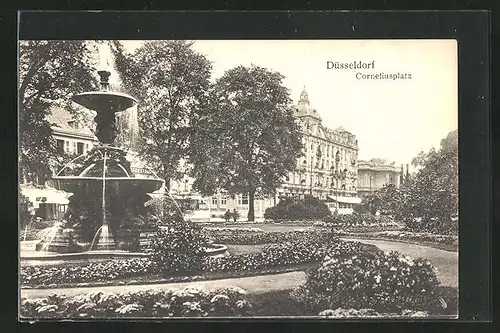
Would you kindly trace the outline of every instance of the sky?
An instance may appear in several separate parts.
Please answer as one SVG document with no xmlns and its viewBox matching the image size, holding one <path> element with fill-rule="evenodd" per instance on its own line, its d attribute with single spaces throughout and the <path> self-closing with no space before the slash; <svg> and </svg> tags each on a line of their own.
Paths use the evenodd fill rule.
<svg viewBox="0 0 500 333">
<path fill-rule="evenodd" d="M 292 102 L 297 104 L 301 91 L 305 88 L 312 106 L 320 115 L 324 126 L 333 129 L 341 126 L 356 136 L 359 146 L 358 159 L 365 160 L 380 158 L 396 162 L 396 165 L 409 163 L 421 151 L 427 151 L 433 147 L 438 148 L 441 140 L 451 131 L 458 128 L 458 75 L 457 44 L 454 40 L 214 40 L 199 40 L 192 46 L 196 51 L 205 55 L 213 63 L 212 80 L 221 77 L 225 71 L 240 65 L 249 66 L 253 64 L 279 72 L 286 77 L 283 83 L 290 90 Z M 372 69 L 327 69 L 327 61 L 343 63 L 360 62 L 374 64 Z M 410 74 L 412 79 L 383 80 L 379 79 L 358 79 L 361 74 Z M 123 41 L 126 48 L 131 51 L 140 46 L 142 41 Z"/>
</svg>

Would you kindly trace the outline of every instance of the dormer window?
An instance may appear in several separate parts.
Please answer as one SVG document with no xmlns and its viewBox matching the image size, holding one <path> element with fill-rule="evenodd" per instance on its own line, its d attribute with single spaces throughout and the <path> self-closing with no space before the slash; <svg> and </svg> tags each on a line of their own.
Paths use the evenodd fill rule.
<svg viewBox="0 0 500 333">
<path fill-rule="evenodd" d="M 68 124 L 71 128 L 75 129 L 79 129 L 79 125 L 77 121 L 73 120 L 72 120 L 68 122 Z"/>
</svg>

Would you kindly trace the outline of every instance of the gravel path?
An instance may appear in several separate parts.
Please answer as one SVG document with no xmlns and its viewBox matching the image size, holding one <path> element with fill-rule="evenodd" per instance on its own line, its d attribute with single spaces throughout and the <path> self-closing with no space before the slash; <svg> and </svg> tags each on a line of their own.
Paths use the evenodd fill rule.
<svg viewBox="0 0 500 333">
<path fill-rule="evenodd" d="M 154 289 L 181 289 L 187 287 L 192 287 L 206 289 L 211 289 L 229 287 L 239 287 L 250 293 L 263 293 L 278 290 L 289 289 L 300 285 L 305 282 L 305 273 L 301 271 L 278 274 L 218 280 L 190 282 L 157 284 L 120 286 L 106 286 L 96 287 L 74 288 L 42 289 L 21 289 L 21 297 L 32 298 L 46 297 L 55 293 L 59 294 L 72 295 L 82 294 L 97 291 L 116 293 Z"/>
</svg>

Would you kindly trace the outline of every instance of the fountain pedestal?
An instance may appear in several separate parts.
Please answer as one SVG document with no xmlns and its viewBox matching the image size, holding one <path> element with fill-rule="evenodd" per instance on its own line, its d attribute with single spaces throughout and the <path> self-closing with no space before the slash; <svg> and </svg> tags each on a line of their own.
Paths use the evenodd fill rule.
<svg viewBox="0 0 500 333">
<path fill-rule="evenodd" d="M 96 238 L 92 244 L 89 250 L 95 250 L 99 251 L 108 250 L 115 250 L 116 248 L 115 242 L 107 224 L 104 224 L 99 230 L 97 234 L 96 233 Z"/>
</svg>

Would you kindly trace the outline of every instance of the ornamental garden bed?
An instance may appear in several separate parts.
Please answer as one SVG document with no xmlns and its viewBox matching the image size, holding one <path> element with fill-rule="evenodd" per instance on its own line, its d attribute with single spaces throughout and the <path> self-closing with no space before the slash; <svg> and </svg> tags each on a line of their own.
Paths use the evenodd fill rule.
<svg viewBox="0 0 500 333">
<path fill-rule="evenodd" d="M 317 262 L 308 263 L 285 266 L 279 266 L 266 269 L 257 269 L 245 271 L 233 272 L 205 272 L 199 275 L 165 277 L 160 274 L 149 274 L 115 279 L 90 282 L 60 283 L 52 283 L 50 284 L 44 283 L 36 285 L 34 284 L 20 285 L 24 289 L 47 289 L 70 288 L 79 288 L 103 286 L 132 285 L 157 284 L 172 283 L 187 282 L 206 281 L 224 279 L 250 277 L 264 275 L 278 274 L 299 271 L 303 271 L 314 266 Z"/>
<path fill-rule="evenodd" d="M 400 231 L 368 232 L 351 232 L 337 229 L 336 234 L 341 237 L 363 238 L 366 239 L 392 241 L 413 244 L 431 247 L 452 252 L 458 252 L 459 249 L 458 236 L 446 235 L 439 235 L 428 233 L 420 233 L 404 231 Z"/>
<path fill-rule="evenodd" d="M 446 308 L 444 308 L 440 302 L 432 302 L 425 307 L 425 310 L 403 311 L 399 313 L 379 313 L 372 309 L 355 309 L 351 308 L 337 309 L 324 309 L 319 305 L 312 308 L 304 306 L 306 305 L 292 296 L 294 290 L 284 290 L 274 291 L 258 294 L 248 294 L 248 300 L 253 306 L 253 316 L 274 316 L 278 317 L 285 316 L 319 316 L 325 318 L 337 318 L 341 319 L 346 318 L 372 317 L 397 317 L 399 318 L 407 316 L 411 318 L 419 314 L 427 319 L 445 316 L 455 317 L 458 312 L 458 292 L 456 288 L 448 287 L 437 287 L 436 293 L 446 301 Z"/>
<path fill-rule="evenodd" d="M 50 288 L 66 286 L 84 286 L 118 284 L 174 282 L 235 277 L 249 276 L 298 270 L 304 269 L 303 265 L 313 264 L 323 259 L 327 249 L 337 248 L 340 256 L 353 251 L 364 252 L 377 251 L 376 247 L 355 242 L 345 242 L 337 240 L 326 242 L 318 242 L 313 239 L 304 239 L 299 242 L 289 242 L 265 245 L 260 253 L 248 253 L 226 257 L 209 257 L 204 259 L 202 268 L 200 271 L 189 274 L 166 274 L 149 258 L 136 258 L 124 260 L 113 260 L 102 262 L 98 262 L 44 266 L 21 266 L 20 275 L 20 282 L 22 287 Z"/>
<path fill-rule="evenodd" d="M 215 294 L 208 291 L 199 291 L 176 294 L 166 291 L 129 292 L 122 294 L 104 294 L 100 293 L 71 297 L 55 295 L 39 300 L 23 300 L 20 311 L 24 317 L 51 318 L 96 317 L 154 317 L 255 316 L 260 315 L 271 316 L 275 313 L 280 316 L 309 315 L 329 318 L 406 316 L 411 317 L 439 315 L 456 315 L 453 306 L 458 296 L 455 289 L 439 287 L 435 269 L 428 260 L 422 258 L 412 259 L 395 252 L 385 253 L 356 242 L 334 241 L 329 243 L 313 242 L 312 238 L 309 242 L 280 243 L 264 246 L 262 252 L 229 257 L 206 258 L 201 275 L 161 277 L 191 281 L 208 277 L 221 278 L 223 274 L 242 276 L 256 272 L 293 269 L 306 271 L 306 280 L 304 284 L 284 294 L 274 294 L 274 300 L 253 296 L 253 300 L 246 298 Z M 30 272 L 25 270 L 37 270 L 32 266 L 24 267 L 21 273 L 21 279 L 34 284 L 49 286 L 54 285 L 96 282 L 109 282 L 110 276 L 119 279 L 135 279 L 134 283 L 142 283 L 132 275 L 142 276 L 153 275 L 158 267 L 144 259 L 141 263 L 132 261 L 127 263 L 113 261 L 84 267 L 42 269 Z"/>
<path fill-rule="evenodd" d="M 45 298 L 29 299 L 21 299 L 20 314 L 22 318 L 29 319 L 69 318 L 74 319 L 101 318 L 132 318 L 187 317 L 286 317 L 294 316 L 322 318 L 326 319 L 367 318 L 423 318 L 428 319 L 448 317 L 455 317 L 458 311 L 457 292 L 456 288 L 438 287 L 437 293 L 441 298 L 446 299 L 446 309 L 439 303 L 431 302 L 418 310 L 406 309 L 399 312 L 378 312 L 372 309 L 363 308 L 361 309 L 351 308 L 323 309 L 320 304 L 314 308 L 310 308 L 293 297 L 293 290 L 284 290 L 255 294 L 248 294 L 240 288 L 229 288 L 209 290 L 202 290 L 191 288 L 179 290 L 149 290 L 136 292 L 116 293 L 109 293 L 97 292 L 74 296 L 54 295 Z"/>
<path fill-rule="evenodd" d="M 215 229 L 205 228 L 206 231 L 210 238 L 214 239 L 214 242 L 228 245 L 232 244 L 243 245 L 252 245 L 289 242 L 297 242 L 306 243 L 310 242 L 314 243 L 323 242 L 330 242 L 337 237 L 328 229 L 298 229 L 286 231 L 273 231 L 267 232 L 251 231 L 247 231 L 229 228 L 223 231 Z"/>
</svg>

